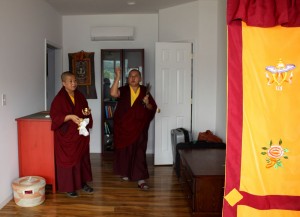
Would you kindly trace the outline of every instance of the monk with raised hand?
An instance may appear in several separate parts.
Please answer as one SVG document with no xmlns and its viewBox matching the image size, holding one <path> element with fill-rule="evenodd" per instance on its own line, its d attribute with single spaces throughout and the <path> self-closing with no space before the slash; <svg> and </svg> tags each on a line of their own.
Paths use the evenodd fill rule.
<svg viewBox="0 0 300 217">
<path fill-rule="evenodd" d="M 115 74 L 115 79 L 110 91 L 111 96 L 118 99 L 117 107 L 114 113 L 114 145 L 115 149 L 114 168 L 114 172 L 124 180 L 137 181 L 137 184 L 140 189 L 145 190 L 149 189 L 149 187 L 145 180 L 149 178 L 148 168 L 146 160 L 146 154 L 148 138 L 148 131 L 151 120 L 153 119 L 156 112 L 157 107 L 156 103 L 151 94 L 149 88 L 143 85 L 140 85 L 141 79 L 141 74 L 139 70 L 134 69 L 129 72 L 127 83 L 125 86 L 119 87 L 119 83 L 121 76 L 121 69 L 116 67 Z"/>
</svg>

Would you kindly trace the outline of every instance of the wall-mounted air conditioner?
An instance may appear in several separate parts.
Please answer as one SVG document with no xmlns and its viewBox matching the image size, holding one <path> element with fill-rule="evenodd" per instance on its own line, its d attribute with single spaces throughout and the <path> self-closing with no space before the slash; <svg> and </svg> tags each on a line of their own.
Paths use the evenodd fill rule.
<svg viewBox="0 0 300 217">
<path fill-rule="evenodd" d="M 91 28 L 91 40 L 94 41 L 107 41 L 126 40 L 134 40 L 134 27 L 95 27 Z"/>
</svg>

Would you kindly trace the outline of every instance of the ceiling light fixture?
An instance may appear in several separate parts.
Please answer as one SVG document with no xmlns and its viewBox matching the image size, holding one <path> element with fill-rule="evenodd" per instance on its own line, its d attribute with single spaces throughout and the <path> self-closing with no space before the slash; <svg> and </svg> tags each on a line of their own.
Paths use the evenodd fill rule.
<svg viewBox="0 0 300 217">
<path fill-rule="evenodd" d="M 134 1 L 130 1 L 126 3 L 129 5 L 135 5 L 137 3 Z"/>
</svg>

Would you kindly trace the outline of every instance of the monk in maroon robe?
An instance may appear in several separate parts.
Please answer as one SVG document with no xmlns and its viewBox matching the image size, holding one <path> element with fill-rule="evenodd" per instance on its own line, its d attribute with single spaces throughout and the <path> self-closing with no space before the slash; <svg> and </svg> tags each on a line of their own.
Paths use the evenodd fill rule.
<svg viewBox="0 0 300 217">
<path fill-rule="evenodd" d="M 86 183 L 92 181 L 92 174 L 91 169 L 89 147 L 90 137 L 89 135 L 85 136 L 79 134 L 78 127 L 83 120 L 84 119 L 88 118 L 89 122 L 86 128 L 87 132 L 92 127 L 93 121 L 91 113 L 86 99 L 82 93 L 77 90 L 77 82 L 73 73 L 68 72 L 64 72 L 61 76 L 63 86 L 59 92 L 55 97 L 51 105 L 50 114 L 52 120 L 52 124 L 51 128 L 54 132 L 54 148 L 55 152 L 56 174 L 58 191 L 63 192 L 67 192 L 67 195 L 71 197 L 77 197 L 78 195 L 76 191 L 80 189 L 88 193 L 92 193 L 93 189 Z"/>
<path fill-rule="evenodd" d="M 133 70 L 129 72 L 128 80 L 128 84 L 119 88 L 118 85 L 120 79 L 121 73 L 119 68 L 117 68 L 114 82 L 111 88 L 111 96 L 118 98 L 118 101 L 116 109 L 114 113 L 114 145 L 115 151 L 114 166 L 114 170 L 116 174 L 121 176 L 125 180 L 138 181 L 138 187 L 144 190 L 149 188 L 145 181 L 149 176 L 146 158 L 146 153 L 148 138 L 148 131 L 151 120 L 153 119 L 156 112 L 157 106 L 147 87 L 139 84 L 141 80 L 141 73 L 137 70 Z"/>
</svg>

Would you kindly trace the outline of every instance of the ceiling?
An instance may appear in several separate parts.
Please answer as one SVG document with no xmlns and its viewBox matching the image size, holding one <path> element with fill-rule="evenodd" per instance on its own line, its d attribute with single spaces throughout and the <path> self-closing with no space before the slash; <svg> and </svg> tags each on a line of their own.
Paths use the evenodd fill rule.
<svg viewBox="0 0 300 217">
<path fill-rule="evenodd" d="M 47 2 L 56 10 L 62 15 L 82 15 L 105 14 L 145 14 L 158 13 L 159 9 L 163 9 L 174 6 L 191 2 L 198 0 L 44 0 Z M 132 5 L 129 4 L 132 3 Z"/>
</svg>

